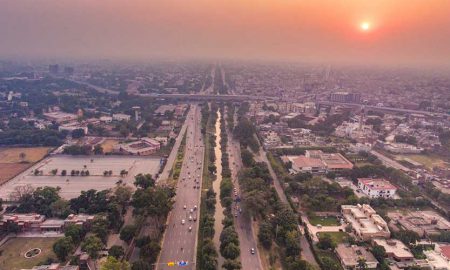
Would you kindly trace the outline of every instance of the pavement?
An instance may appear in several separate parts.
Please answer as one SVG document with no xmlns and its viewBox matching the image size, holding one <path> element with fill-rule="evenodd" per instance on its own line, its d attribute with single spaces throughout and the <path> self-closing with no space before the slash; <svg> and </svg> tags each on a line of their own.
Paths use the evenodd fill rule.
<svg viewBox="0 0 450 270">
<path fill-rule="evenodd" d="M 183 125 L 176 139 L 176 141 L 166 161 L 165 167 L 159 176 L 158 175 L 157 182 L 160 183 L 161 181 L 165 181 L 169 178 L 170 172 L 176 159 L 181 142 L 183 139 L 189 121 L 186 120 L 183 124 Z M 187 115 L 190 116 L 189 112 Z"/>
<path fill-rule="evenodd" d="M 200 207 L 200 198 L 202 179 L 204 148 L 200 125 L 201 116 L 200 109 L 197 105 L 192 105 L 191 110 L 188 115 L 186 120 L 187 124 L 187 129 L 186 148 L 185 155 L 177 185 L 177 193 L 173 209 L 169 215 L 165 234 L 163 238 L 162 248 L 156 268 L 161 270 L 166 269 L 195 269 L 199 221 L 192 220 L 199 217 L 199 209 L 190 211 L 195 206 Z M 179 262 L 187 262 L 187 266 L 168 266 L 168 262 L 177 264 Z M 193 188 L 194 186 L 199 188 Z"/>
<path fill-rule="evenodd" d="M 238 234 L 240 244 L 242 269 L 250 269 L 254 270 L 263 269 L 259 253 L 257 250 L 257 240 L 253 231 L 251 217 L 244 212 L 240 214 L 238 210 L 241 206 L 236 206 L 236 202 L 233 205 L 233 215 L 238 215 L 235 218 L 235 228 Z M 241 194 L 240 188 L 237 179 L 237 174 L 242 167 L 242 163 L 240 151 L 240 143 L 234 139 L 231 133 L 227 129 L 228 135 L 228 145 L 227 149 L 229 156 L 229 162 L 232 175 L 232 180 L 238 194 Z M 251 254 L 251 248 L 255 248 L 256 254 Z"/>
<path fill-rule="evenodd" d="M 402 165 L 396 161 L 391 159 L 388 157 L 374 150 L 371 150 L 370 153 L 374 155 L 379 159 L 380 159 L 384 166 L 390 167 L 406 172 L 412 171 L 410 169 Z"/>
</svg>

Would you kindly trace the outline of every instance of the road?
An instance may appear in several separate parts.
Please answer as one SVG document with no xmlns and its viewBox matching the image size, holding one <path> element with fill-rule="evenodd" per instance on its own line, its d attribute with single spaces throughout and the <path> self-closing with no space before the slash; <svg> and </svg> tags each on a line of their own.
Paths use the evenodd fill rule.
<svg viewBox="0 0 450 270">
<path fill-rule="evenodd" d="M 245 213 L 239 214 L 236 208 L 236 204 L 233 204 L 233 215 L 238 214 L 238 215 L 235 219 L 235 227 L 238 234 L 240 244 L 242 269 L 263 270 L 259 253 L 258 251 L 253 256 L 250 251 L 252 247 L 257 251 L 257 242 L 253 231 L 251 217 Z M 229 162 L 232 175 L 232 180 L 238 193 L 241 194 L 240 188 L 237 179 L 237 174 L 242 167 L 242 163 L 240 151 L 240 143 L 234 139 L 231 133 L 227 128 L 228 142 L 227 150 L 229 155 Z"/>
<path fill-rule="evenodd" d="M 379 159 L 380 159 L 384 166 L 390 167 L 406 172 L 412 171 L 410 169 L 402 165 L 396 161 L 391 159 L 380 153 L 374 150 L 371 150 L 370 153 L 374 155 Z"/>
<path fill-rule="evenodd" d="M 195 210 L 193 209 L 200 206 L 200 198 L 202 179 L 204 148 L 200 127 L 200 119 L 201 121 L 200 108 L 196 105 L 192 105 L 191 112 L 186 120 L 187 124 L 187 129 L 186 148 L 185 155 L 177 185 L 177 193 L 173 209 L 169 215 L 167 223 L 167 228 L 163 240 L 162 248 L 156 269 L 195 269 L 195 263 L 197 244 L 199 222 L 193 220 L 198 218 L 199 213 L 199 209 Z M 168 266 L 167 262 L 179 262 L 181 261 L 188 261 L 188 266 Z"/>
<path fill-rule="evenodd" d="M 160 175 L 159 175 L 157 180 L 158 182 L 162 181 L 166 181 L 169 177 L 170 172 L 173 167 L 173 164 L 177 156 L 180 145 L 186 130 L 189 122 L 188 119 L 193 116 L 193 110 L 190 110 L 187 115 L 182 127 L 176 139 L 176 141 L 168 157 L 164 168 Z"/>
</svg>

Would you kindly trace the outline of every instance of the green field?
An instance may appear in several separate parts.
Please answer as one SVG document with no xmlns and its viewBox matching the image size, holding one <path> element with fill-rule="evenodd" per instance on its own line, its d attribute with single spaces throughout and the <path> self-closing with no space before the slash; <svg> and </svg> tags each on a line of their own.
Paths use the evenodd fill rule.
<svg viewBox="0 0 450 270">
<path fill-rule="evenodd" d="M 336 217 L 328 217 L 312 216 L 308 216 L 308 219 L 311 224 L 315 226 L 316 226 L 319 224 L 323 226 L 339 226 L 340 224 Z"/>
<path fill-rule="evenodd" d="M 46 261 L 49 257 L 56 261 L 56 257 L 53 251 L 52 246 L 56 242 L 58 238 L 30 238 L 13 238 L 8 240 L 4 245 L 0 247 L 0 269 L 16 270 L 25 269 L 30 269 L 40 263 Z M 40 254 L 32 258 L 25 258 L 24 255 L 27 251 L 34 248 L 39 248 L 43 251 Z"/>
<path fill-rule="evenodd" d="M 319 232 L 317 235 L 319 239 L 325 235 L 325 234 L 329 234 L 333 240 L 336 244 L 347 242 L 348 242 L 348 237 L 349 237 L 347 233 L 343 232 Z"/>
</svg>

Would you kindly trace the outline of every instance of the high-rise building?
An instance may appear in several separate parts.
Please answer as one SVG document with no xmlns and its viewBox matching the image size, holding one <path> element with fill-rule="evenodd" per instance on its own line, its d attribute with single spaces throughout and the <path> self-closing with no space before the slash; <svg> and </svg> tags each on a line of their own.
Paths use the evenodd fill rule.
<svg viewBox="0 0 450 270">
<path fill-rule="evenodd" d="M 59 65 L 57 64 L 52 64 L 54 65 L 49 65 L 49 72 L 52 74 L 58 74 L 59 70 Z"/>
</svg>

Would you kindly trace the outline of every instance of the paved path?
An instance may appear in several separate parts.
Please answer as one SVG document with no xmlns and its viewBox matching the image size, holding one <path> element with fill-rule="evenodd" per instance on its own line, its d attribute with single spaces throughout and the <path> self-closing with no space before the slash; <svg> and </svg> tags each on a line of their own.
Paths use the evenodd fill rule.
<svg viewBox="0 0 450 270">
<path fill-rule="evenodd" d="M 236 223 L 235 224 L 239 239 L 241 252 L 241 257 L 242 269 L 247 269 L 258 270 L 263 269 L 260 258 L 259 251 L 252 255 L 250 251 L 252 247 L 257 251 L 257 242 L 254 231 L 253 232 L 251 217 L 245 213 L 239 215 L 239 211 L 236 208 L 236 204 L 233 204 L 233 214 L 238 213 L 238 215 L 235 219 Z M 242 167 L 242 163 L 240 151 L 240 143 L 234 139 L 231 133 L 227 129 L 228 139 L 227 151 L 229 155 L 229 162 L 232 175 L 232 180 L 236 189 L 239 194 L 241 193 L 237 178 L 237 174 Z"/>
</svg>

